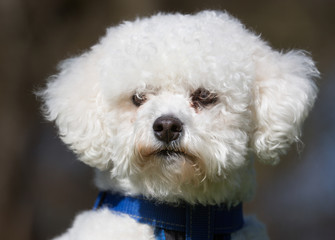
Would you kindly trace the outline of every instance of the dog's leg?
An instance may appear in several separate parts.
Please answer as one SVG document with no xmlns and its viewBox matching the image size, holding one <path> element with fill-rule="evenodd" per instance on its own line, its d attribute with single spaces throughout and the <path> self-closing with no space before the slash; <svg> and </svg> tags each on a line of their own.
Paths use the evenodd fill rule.
<svg viewBox="0 0 335 240">
<path fill-rule="evenodd" d="M 60 236 L 53 239 L 54 240 L 112 240 L 110 239 L 117 240 L 154 240 L 155 238 L 153 229 L 149 226 L 144 224 L 140 224 L 133 219 L 127 216 L 115 214 L 107 209 L 103 209 L 96 211 L 87 211 L 82 213 L 75 218 L 73 225 L 67 232 Z"/>
</svg>

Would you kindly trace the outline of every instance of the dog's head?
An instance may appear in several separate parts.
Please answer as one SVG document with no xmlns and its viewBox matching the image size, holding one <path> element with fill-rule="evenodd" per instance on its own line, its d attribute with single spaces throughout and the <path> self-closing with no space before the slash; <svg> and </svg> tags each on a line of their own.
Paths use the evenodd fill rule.
<svg viewBox="0 0 335 240">
<path fill-rule="evenodd" d="M 60 73 L 52 78 L 41 94 L 44 100 L 45 113 L 49 120 L 55 121 L 64 142 L 74 150 L 82 161 L 101 170 L 104 176 L 100 182 L 101 187 L 113 188 L 130 193 L 139 193 L 160 198 L 183 199 L 188 201 L 217 202 L 228 196 L 222 192 L 232 192 L 243 195 L 241 188 L 250 188 L 247 182 L 252 180 L 248 173 L 251 164 L 246 154 L 254 151 L 263 161 L 275 163 L 293 142 L 298 140 L 302 123 L 314 103 L 317 91 L 313 79 L 318 73 L 312 60 L 302 52 L 295 51 L 280 53 L 273 50 L 257 36 L 245 29 L 243 25 L 226 13 L 206 11 L 193 15 L 157 15 L 150 18 L 127 22 L 109 29 L 106 36 L 87 53 L 63 62 L 60 67 Z M 212 197 L 204 197 L 209 191 Z"/>
</svg>

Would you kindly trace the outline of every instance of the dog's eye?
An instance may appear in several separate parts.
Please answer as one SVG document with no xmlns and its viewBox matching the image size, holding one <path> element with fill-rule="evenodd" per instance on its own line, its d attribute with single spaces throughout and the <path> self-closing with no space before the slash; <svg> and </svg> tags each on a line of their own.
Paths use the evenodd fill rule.
<svg viewBox="0 0 335 240">
<path fill-rule="evenodd" d="M 144 94 L 136 93 L 132 96 L 132 101 L 134 105 L 138 107 L 142 105 L 146 100 L 146 98 Z"/>
<path fill-rule="evenodd" d="M 194 107 L 205 106 L 212 104 L 214 104 L 218 99 L 217 94 L 211 92 L 206 89 L 202 88 L 200 88 L 195 91 L 195 92 L 191 94 L 192 103 Z"/>
</svg>

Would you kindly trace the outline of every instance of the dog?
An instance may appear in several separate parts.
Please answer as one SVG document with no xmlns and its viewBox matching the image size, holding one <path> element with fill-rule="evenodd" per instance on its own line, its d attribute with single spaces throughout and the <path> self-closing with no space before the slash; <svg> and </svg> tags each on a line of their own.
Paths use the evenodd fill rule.
<svg viewBox="0 0 335 240">
<path fill-rule="evenodd" d="M 109 28 L 105 36 L 87 52 L 62 62 L 57 75 L 50 77 L 45 88 L 38 93 L 43 102 L 43 113 L 48 120 L 55 122 L 61 138 L 78 157 L 83 162 L 96 169 L 96 185 L 101 192 L 94 209 L 79 214 L 70 229 L 55 240 L 164 239 L 208 239 L 259 240 L 268 239 L 266 228 L 254 217 L 242 215 L 242 203 L 250 200 L 254 195 L 255 181 L 253 156 L 265 163 L 276 164 L 291 144 L 299 141 L 302 125 L 313 105 L 317 95 L 316 80 L 320 74 L 308 53 L 298 50 L 280 52 L 273 49 L 257 35 L 248 29 L 238 20 L 225 12 L 215 11 L 204 11 L 191 15 L 161 13 Z"/>
</svg>

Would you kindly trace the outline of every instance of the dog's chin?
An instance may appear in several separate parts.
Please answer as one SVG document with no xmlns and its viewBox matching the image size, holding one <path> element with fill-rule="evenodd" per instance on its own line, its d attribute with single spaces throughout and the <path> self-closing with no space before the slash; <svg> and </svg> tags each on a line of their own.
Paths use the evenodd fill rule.
<svg viewBox="0 0 335 240">
<path fill-rule="evenodd" d="M 165 147 L 151 148 L 145 147 L 147 148 L 138 148 L 138 153 L 135 161 L 137 166 L 140 171 L 139 175 L 145 173 L 146 176 L 150 176 L 154 178 L 163 178 L 173 180 L 175 184 L 179 184 L 187 182 L 199 182 L 203 179 L 206 174 L 205 165 L 203 161 L 198 157 L 186 148 L 178 147 Z"/>
</svg>

